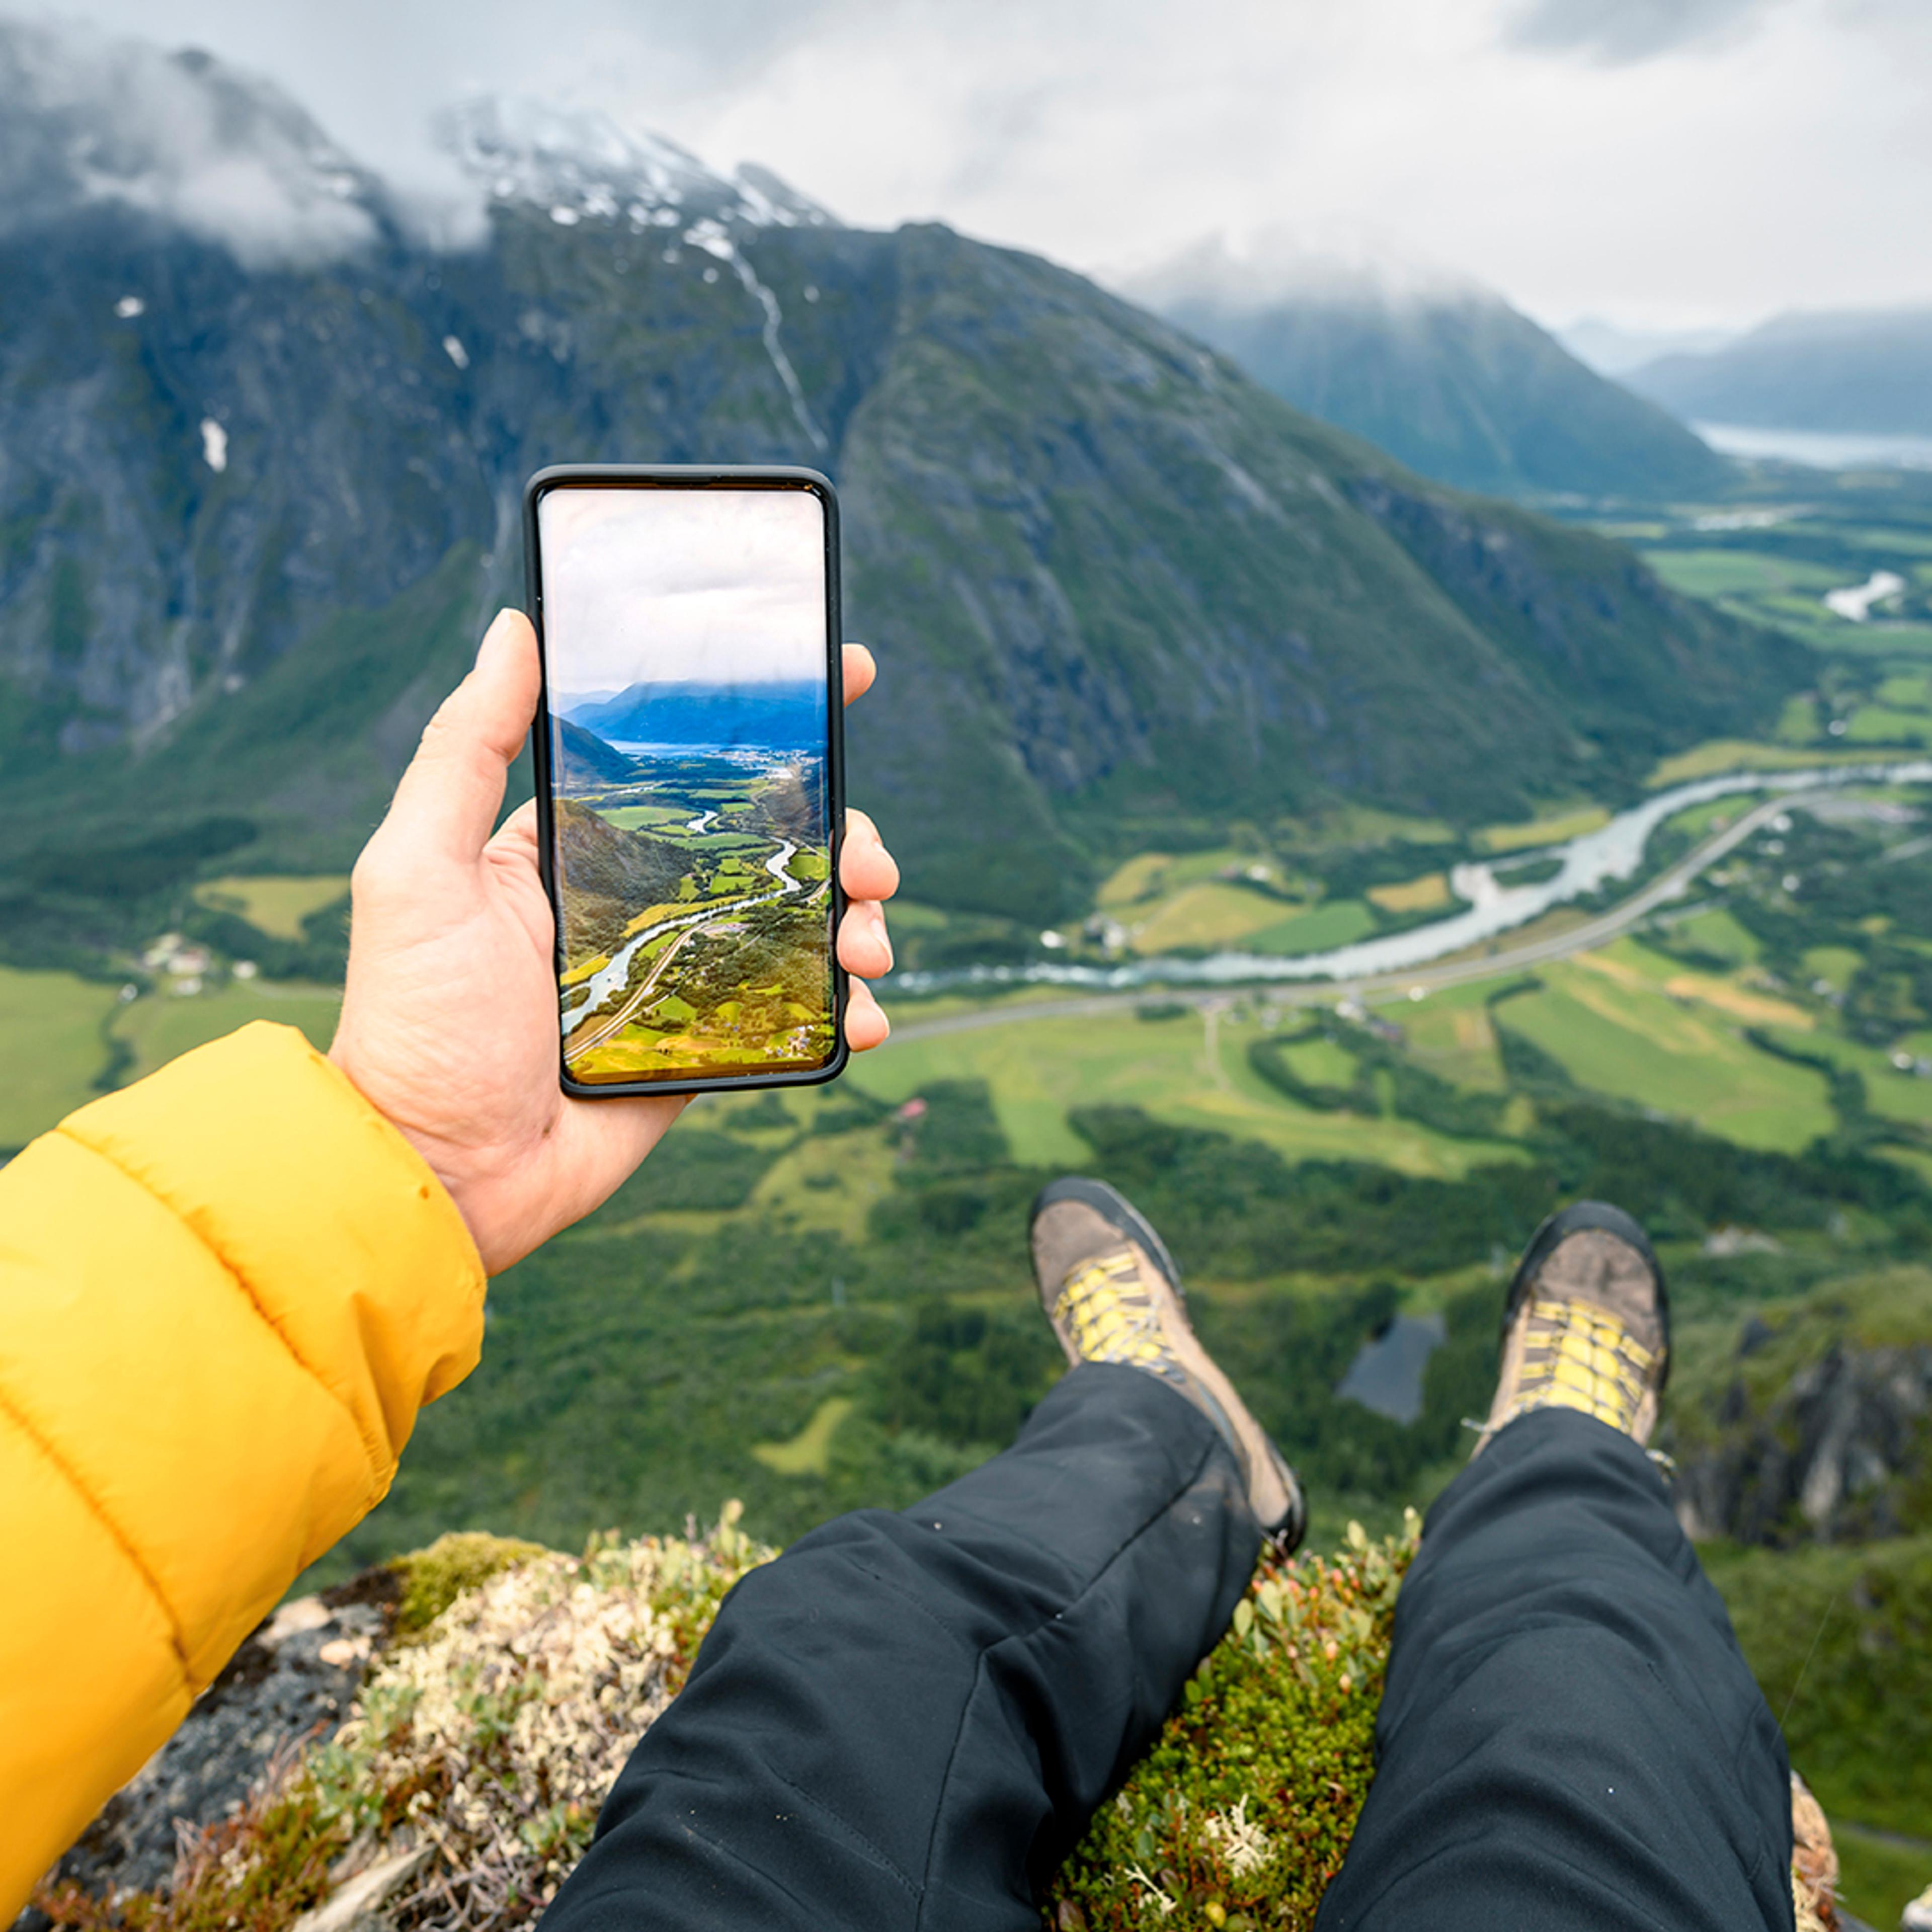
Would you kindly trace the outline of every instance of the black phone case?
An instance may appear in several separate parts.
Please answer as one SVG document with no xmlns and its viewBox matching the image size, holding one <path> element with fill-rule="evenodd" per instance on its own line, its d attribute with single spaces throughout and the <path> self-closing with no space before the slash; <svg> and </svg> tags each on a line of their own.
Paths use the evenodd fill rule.
<svg viewBox="0 0 1932 1932">
<path fill-rule="evenodd" d="M 830 480 L 816 470 L 794 466 L 586 464 L 548 466 L 531 476 L 524 489 L 524 508 L 527 611 L 536 632 L 543 681 L 532 737 L 541 874 L 556 925 L 554 964 L 561 998 L 562 913 L 554 862 L 554 793 L 550 752 L 551 738 L 537 506 L 546 490 L 578 484 L 653 484 L 698 488 L 763 484 L 807 488 L 819 496 L 825 512 L 827 663 L 826 774 L 830 822 L 831 965 L 834 1040 L 832 1055 L 822 1068 L 588 1084 L 573 1078 L 564 1060 L 560 1035 L 559 1078 L 562 1090 L 574 1096 L 592 1099 L 824 1084 L 842 1072 L 850 1056 L 844 1030 L 848 992 L 847 976 L 836 958 L 836 934 L 846 906 L 838 874 L 845 827 L 838 509 L 836 491 Z"/>
</svg>

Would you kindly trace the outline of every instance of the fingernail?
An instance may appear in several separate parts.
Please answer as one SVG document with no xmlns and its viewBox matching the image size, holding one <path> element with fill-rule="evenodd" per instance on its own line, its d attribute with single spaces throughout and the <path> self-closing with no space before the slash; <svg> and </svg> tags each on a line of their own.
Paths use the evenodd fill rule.
<svg viewBox="0 0 1932 1932">
<path fill-rule="evenodd" d="M 493 640 L 517 614 L 506 606 L 497 612 L 488 627 L 479 644 L 478 655 L 479 658 Z"/>
<path fill-rule="evenodd" d="M 888 972 L 892 970 L 895 962 L 895 956 L 883 908 L 875 907 L 874 917 L 877 934 L 886 954 Z"/>
</svg>

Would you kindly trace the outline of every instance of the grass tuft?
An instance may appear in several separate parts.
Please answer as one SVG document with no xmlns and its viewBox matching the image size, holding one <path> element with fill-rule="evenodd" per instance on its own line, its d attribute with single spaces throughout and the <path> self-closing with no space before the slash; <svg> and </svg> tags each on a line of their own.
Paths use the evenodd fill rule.
<svg viewBox="0 0 1932 1932">
<path fill-rule="evenodd" d="M 549 1553 L 542 1546 L 525 1540 L 501 1538 L 482 1532 L 452 1532 L 439 1538 L 427 1548 L 396 1558 L 389 1566 L 400 1582 L 401 1592 L 396 1612 L 395 1634 L 400 1640 L 420 1636 L 466 1591 L 472 1589 L 505 1570 Z"/>
</svg>

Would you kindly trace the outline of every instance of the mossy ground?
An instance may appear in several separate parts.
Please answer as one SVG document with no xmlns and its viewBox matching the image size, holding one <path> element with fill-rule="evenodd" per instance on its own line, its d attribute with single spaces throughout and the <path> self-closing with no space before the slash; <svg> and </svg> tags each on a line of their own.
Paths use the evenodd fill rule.
<svg viewBox="0 0 1932 1932">
<path fill-rule="evenodd" d="M 505 1570 L 550 1553 L 542 1546 L 523 1539 L 505 1538 L 478 1532 L 448 1532 L 426 1548 L 395 1558 L 388 1566 L 402 1586 L 395 1614 L 394 1634 L 401 1640 L 418 1636 L 431 1625 L 465 1590 L 472 1589 Z"/>
<path fill-rule="evenodd" d="M 1420 1523 L 1412 1511 L 1400 1536 L 1376 1542 L 1352 1523 L 1347 1544 L 1335 1553 L 1263 1564 L 1236 1612 L 1232 1627 L 1186 1686 L 1181 1705 L 1062 1869 L 1043 1915 L 1051 1932 L 1124 1932 L 1157 1922 L 1175 1928 L 1301 1928 L 1311 1924 L 1324 1890 L 1340 1868 L 1373 1774 L 1373 1731 L 1400 1582 L 1414 1551 Z"/>
</svg>

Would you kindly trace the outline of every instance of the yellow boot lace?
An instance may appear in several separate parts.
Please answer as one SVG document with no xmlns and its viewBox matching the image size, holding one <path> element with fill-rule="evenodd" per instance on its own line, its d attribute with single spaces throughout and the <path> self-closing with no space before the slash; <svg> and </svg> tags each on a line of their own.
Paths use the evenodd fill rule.
<svg viewBox="0 0 1932 1932">
<path fill-rule="evenodd" d="M 1161 1326 L 1160 1314 L 1141 1277 L 1139 1264 L 1131 1252 L 1122 1251 L 1088 1263 L 1068 1276 L 1051 1311 L 1055 1323 L 1064 1323 L 1077 1353 L 1083 1361 L 1124 1364 L 1160 1372 L 1172 1368 L 1174 1359 Z"/>
<path fill-rule="evenodd" d="M 1532 1302 L 1516 1395 L 1507 1413 L 1494 1426 L 1537 1409 L 1558 1406 L 1579 1410 L 1629 1434 L 1646 1394 L 1657 1356 L 1636 1341 L 1615 1317 L 1594 1304 L 1537 1300 Z"/>
</svg>

